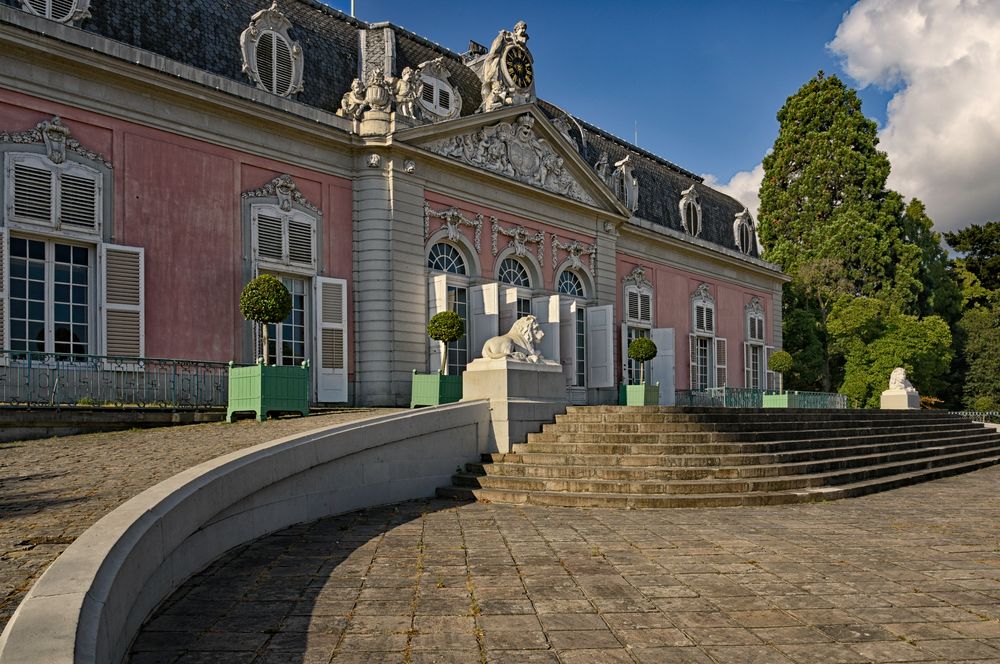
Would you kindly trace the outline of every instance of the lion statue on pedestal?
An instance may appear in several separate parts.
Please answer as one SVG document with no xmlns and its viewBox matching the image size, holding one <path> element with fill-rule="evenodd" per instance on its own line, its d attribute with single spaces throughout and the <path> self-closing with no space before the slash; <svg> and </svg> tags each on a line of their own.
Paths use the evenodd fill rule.
<svg viewBox="0 0 1000 664">
<path fill-rule="evenodd" d="M 514 360 L 536 363 L 541 363 L 544 359 L 537 347 L 544 337 L 544 333 L 534 316 L 529 315 L 516 320 L 507 334 L 490 338 L 485 343 L 482 350 L 482 357 L 486 359 L 497 359 L 510 358 Z"/>
<path fill-rule="evenodd" d="M 912 383 L 908 380 L 905 368 L 899 367 L 891 372 L 889 383 L 889 390 L 901 390 L 909 392 L 914 392 L 916 391 Z"/>
</svg>

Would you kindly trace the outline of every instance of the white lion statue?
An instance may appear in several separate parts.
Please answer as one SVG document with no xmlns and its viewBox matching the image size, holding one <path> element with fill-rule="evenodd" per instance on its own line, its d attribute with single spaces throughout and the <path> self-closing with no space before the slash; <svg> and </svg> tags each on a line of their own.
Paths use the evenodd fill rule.
<svg viewBox="0 0 1000 664">
<path fill-rule="evenodd" d="M 905 368 L 899 367 L 892 371 L 889 382 L 889 389 L 893 390 L 916 391 L 911 382 L 907 379 Z"/>
<path fill-rule="evenodd" d="M 544 333 L 534 316 L 530 315 L 517 319 L 507 334 L 490 338 L 485 343 L 482 350 L 482 357 L 488 359 L 495 359 L 510 358 L 516 360 L 537 363 L 541 363 L 544 359 L 538 349 L 538 345 L 544 337 Z"/>
</svg>

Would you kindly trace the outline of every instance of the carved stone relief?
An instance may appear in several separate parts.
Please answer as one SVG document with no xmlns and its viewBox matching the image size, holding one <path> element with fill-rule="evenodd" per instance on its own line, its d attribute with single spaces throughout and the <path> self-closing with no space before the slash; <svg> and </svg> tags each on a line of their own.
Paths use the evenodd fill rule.
<svg viewBox="0 0 1000 664">
<path fill-rule="evenodd" d="M 615 169 L 611 177 L 611 187 L 615 194 L 632 213 L 636 212 L 638 208 L 638 182 L 634 175 L 631 163 L 630 155 L 626 155 L 624 158 L 614 164 Z"/>
<path fill-rule="evenodd" d="M 643 266 L 636 266 L 630 273 L 623 278 L 623 284 L 627 286 L 630 285 L 634 286 L 640 289 L 651 289 L 653 286 L 652 282 L 646 277 L 646 268 Z"/>
<path fill-rule="evenodd" d="M 745 305 L 745 312 L 750 315 L 755 315 L 764 316 L 764 308 L 759 297 L 755 296 Z"/>
<path fill-rule="evenodd" d="M 90 160 L 102 163 L 105 167 L 112 168 L 112 164 L 101 155 L 85 148 L 75 139 L 71 138 L 69 129 L 57 115 L 50 120 L 42 121 L 33 129 L 22 132 L 0 132 L 0 143 L 33 144 L 42 144 L 46 146 L 47 156 L 55 165 L 65 162 L 67 150 Z"/>
<path fill-rule="evenodd" d="M 561 250 L 566 253 L 572 267 L 577 269 L 588 270 L 584 265 L 581 257 L 585 255 L 589 256 L 589 272 L 591 276 L 596 275 L 596 245 L 591 245 L 585 244 L 577 240 L 565 243 L 559 240 L 558 236 L 552 235 L 552 253 L 553 271 L 557 270 L 560 264 L 558 260 L 558 251 Z"/>
<path fill-rule="evenodd" d="M 690 298 L 692 301 L 699 300 L 714 304 L 714 298 L 711 293 L 709 285 L 705 282 L 701 282 L 692 293 Z"/>
<path fill-rule="evenodd" d="M 431 236 L 430 223 L 432 218 L 442 219 L 439 229 L 445 229 L 449 240 L 453 242 L 459 241 L 462 235 L 459 227 L 466 226 L 474 228 L 474 245 L 477 253 L 481 252 L 481 234 L 483 223 L 483 215 L 478 214 L 473 218 L 466 217 L 456 208 L 452 207 L 439 211 L 433 209 L 426 201 L 424 207 L 424 237 L 425 241 Z"/>
<path fill-rule="evenodd" d="M 527 253 L 526 244 L 537 244 L 537 257 L 540 265 L 544 265 L 544 232 L 530 233 L 521 225 L 505 229 L 496 218 L 491 217 L 492 256 L 497 256 L 499 252 L 498 243 L 498 235 L 501 234 L 509 238 L 508 246 L 513 247 L 515 256 L 524 257 Z"/>
<path fill-rule="evenodd" d="M 533 67 L 533 58 L 527 47 L 528 36 L 526 23 L 520 20 L 514 27 L 513 31 L 501 30 L 485 54 L 467 64 L 480 77 L 482 102 L 476 112 L 488 112 L 506 106 L 523 104 L 535 101 L 535 85 Z"/>
<path fill-rule="evenodd" d="M 287 212 L 291 211 L 293 202 L 322 216 L 322 211 L 302 195 L 292 177 L 287 174 L 281 174 L 260 188 L 242 193 L 240 198 L 244 199 L 277 197 L 280 210 Z"/>
<path fill-rule="evenodd" d="M 563 160 L 545 139 L 537 137 L 533 130 L 534 118 L 526 114 L 517 118 L 515 123 L 504 122 L 490 127 L 483 127 L 473 132 L 434 141 L 423 146 L 427 150 L 497 173 L 518 181 L 592 205 L 597 205 L 567 170 Z"/>
</svg>

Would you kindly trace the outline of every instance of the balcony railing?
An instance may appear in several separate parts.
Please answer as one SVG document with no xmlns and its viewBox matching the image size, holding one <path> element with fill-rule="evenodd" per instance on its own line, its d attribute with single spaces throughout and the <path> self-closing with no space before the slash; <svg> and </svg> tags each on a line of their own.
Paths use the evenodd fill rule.
<svg viewBox="0 0 1000 664">
<path fill-rule="evenodd" d="M 762 408 L 764 403 L 764 395 L 776 395 L 780 393 L 747 388 L 724 387 L 705 390 L 677 390 L 675 403 L 679 406 L 705 406 L 735 408 Z M 846 409 L 848 403 L 846 395 L 833 393 L 792 391 L 779 394 L 787 396 L 787 407 L 792 408 L 827 409 Z"/>
<path fill-rule="evenodd" d="M 27 352 L 19 351 L 0 351 L 0 406 L 80 406 L 153 407 L 177 409 L 226 406 L 228 387 L 228 364 L 221 362 Z"/>
</svg>

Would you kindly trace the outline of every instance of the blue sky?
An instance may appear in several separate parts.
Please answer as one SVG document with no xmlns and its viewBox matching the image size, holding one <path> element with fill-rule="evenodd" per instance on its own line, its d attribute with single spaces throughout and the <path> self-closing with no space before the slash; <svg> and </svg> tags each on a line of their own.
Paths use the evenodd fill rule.
<svg viewBox="0 0 1000 664">
<path fill-rule="evenodd" d="M 936 29 L 942 45 L 963 25 L 1000 27 L 1000 16 L 990 8 L 955 9 L 949 0 L 673 0 L 658 2 L 579 2 L 555 1 L 480 3 L 449 0 L 421 3 L 381 0 L 356 0 L 356 17 L 366 21 L 390 21 L 460 53 L 472 39 L 488 46 L 499 29 L 511 29 L 517 20 L 527 20 L 539 96 L 614 134 L 632 141 L 636 125 L 639 145 L 694 172 L 712 176 L 711 181 L 754 208 L 756 182 L 752 172 L 772 145 L 778 130 L 775 114 L 786 99 L 821 69 L 860 89 L 864 112 L 884 129 L 893 120 L 887 106 L 893 96 L 918 87 L 929 66 L 919 59 L 938 44 L 926 30 Z M 982 216 L 1000 216 L 1000 192 L 959 213 L 946 197 L 956 187 L 927 179 L 920 170 L 929 159 L 965 163 L 966 154 L 935 155 L 933 144 L 919 155 L 895 127 L 884 146 L 892 159 L 903 195 L 925 199 L 932 215 L 946 215 L 945 228 L 983 222 Z M 854 15 L 834 51 L 829 47 L 851 9 Z M 915 15 L 924 19 L 923 31 L 906 36 Z M 326 0 L 331 6 L 349 13 L 350 0 Z M 911 136 L 926 128 L 919 118 L 910 118 Z M 1000 108 L 1000 97 L 987 107 L 986 121 Z M 985 33 L 982 40 L 1000 43 L 1000 32 Z M 938 58 L 944 65 L 962 57 L 959 52 Z M 961 103 L 962 99 L 942 100 L 937 103 Z M 974 151 L 978 136 L 965 150 Z"/>
</svg>

